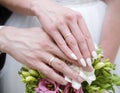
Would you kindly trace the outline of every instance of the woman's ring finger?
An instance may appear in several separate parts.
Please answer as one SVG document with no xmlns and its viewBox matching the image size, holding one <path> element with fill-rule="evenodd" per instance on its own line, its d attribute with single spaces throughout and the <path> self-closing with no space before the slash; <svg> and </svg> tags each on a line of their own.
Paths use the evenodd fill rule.
<svg viewBox="0 0 120 93">
<path fill-rule="evenodd" d="M 51 57 L 48 64 L 49 64 L 51 67 L 54 59 L 55 59 L 54 55 L 53 57 Z"/>
<path fill-rule="evenodd" d="M 65 39 L 71 35 L 71 33 L 69 33 L 64 36 Z"/>
</svg>

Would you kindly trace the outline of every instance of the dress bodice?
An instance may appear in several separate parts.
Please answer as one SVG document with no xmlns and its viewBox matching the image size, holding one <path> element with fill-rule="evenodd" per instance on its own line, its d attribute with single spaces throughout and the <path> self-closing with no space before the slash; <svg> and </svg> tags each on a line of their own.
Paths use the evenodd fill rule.
<svg viewBox="0 0 120 93">
<path fill-rule="evenodd" d="M 94 1 L 100 1 L 98 0 L 54 0 L 57 2 L 63 5 L 66 5 L 71 4 L 69 5 L 74 4 L 79 4 L 86 3 Z"/>
</svg>

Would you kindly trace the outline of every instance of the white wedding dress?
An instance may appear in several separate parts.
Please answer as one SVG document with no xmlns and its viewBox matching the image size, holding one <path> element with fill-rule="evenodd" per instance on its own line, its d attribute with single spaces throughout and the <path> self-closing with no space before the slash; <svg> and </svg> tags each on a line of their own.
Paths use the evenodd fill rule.
<svg viewBox="0 0 120 93">
<path fill-rule="evenodd" d="M 100 37 L 101 33 L 102 26 L 106 10 L 107 6 L 102 1 L 96 0 L 55 0 L 66 7 L 72 8 L 73 10 L 78 11 L 81 13 L 85 20 L 91 34 L 94 41 L 94 42 L 98 44 L 99 42 Z M 21 64 L 12 58 L 11 56 L 7 55 L 6 63 L 2 72 L 2 74 L 3 74 L 1 79 L 2 83 L 1 89 L 2 89 L 0 93 L 25 93 L 24 89 L 24 85 L 25 84 L 21 83 L 20 78 L 18 74 L 19 69 L 21 68 L 22 64 Z M 24 16 L 17 14 L 13 14 L 10 18 L 6 24 L 6 25 L 10 25 L 12 26 L 24 28 L 33 27 L 39 27 L 39 23 L 36 17 Z M 115 64 L 117 64 L 117 67 L 115 73 L 119 74 L 120 72 L 120 64 L 117 63 L 120 61 L 120 52 L 118 52 L 118 54 L 116 58 Z M 116 89 L 116 93 L 120 93 L 120 89 Z"/>
</svg>

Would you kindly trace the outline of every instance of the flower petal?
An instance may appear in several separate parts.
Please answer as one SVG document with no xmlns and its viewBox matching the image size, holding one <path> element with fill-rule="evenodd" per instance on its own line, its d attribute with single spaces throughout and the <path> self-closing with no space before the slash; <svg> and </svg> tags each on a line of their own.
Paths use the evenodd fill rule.
<svg viewBox="0 0 120 93">
<path fill-rule="evenodd" d="M 59 85 L 57 84 L 53 81 L 49 79 L 41 79 L 38 85 L 38 88 L 36 88 L 36 92 L 39 93 L 58 93 L 59 89 Z M 54 86 L 54 91 L 53 91 L 47 88 L 49 87 L 46 87 L 50 84 Z"/>
</svg>

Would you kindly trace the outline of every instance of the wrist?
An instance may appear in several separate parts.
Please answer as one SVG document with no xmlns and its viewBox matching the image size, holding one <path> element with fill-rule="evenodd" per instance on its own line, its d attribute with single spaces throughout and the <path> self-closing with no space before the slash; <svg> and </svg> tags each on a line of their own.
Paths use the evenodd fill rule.
<svg viewBox="0 0 120 93">
<path fill-rule="evenodd" d="M 0 26 L 0 55 L 3 51 L 3 48 L 1 47 L 5 46 L 3 44 L 3 35 L 2 30 L 3 32 L 2 28 L 3 30 L 4 26 Z"/>
<path fill-rule="evenodd" d="M 38 16 L 36 17 L 41 16 L 41 13 L 47 11 L 55 10 L 59 5 L 55 2 L 51 0 L 33 0 L 31 4 L 31 9 L 35 17 L 36 16 Z"/>
<path fill-rule="evenodd" d="M 7 48 L 8 44 L 7 46 L 8 42 L 7 33 L 9 34 L 9 32 L 8 32 L 10 28 L 11 27 L 4 26 L 2 28 L 1 26 L 0 33 L 0 50 L 3 54 L 3 52 L 6 53 L 7 53 Z"/>
</svg>

